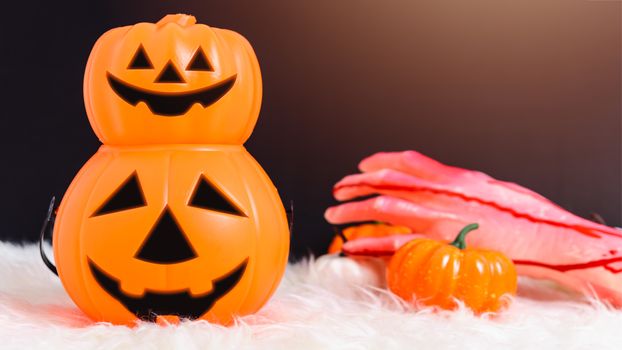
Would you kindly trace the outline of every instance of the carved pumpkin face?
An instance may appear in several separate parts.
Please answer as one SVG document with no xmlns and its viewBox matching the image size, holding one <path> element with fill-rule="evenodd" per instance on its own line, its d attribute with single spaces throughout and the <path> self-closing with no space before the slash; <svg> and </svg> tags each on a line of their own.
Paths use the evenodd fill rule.
<svg viewBox="0 0 622 350">
<path fill-rule="evenodd" d="M 131 325 L 137 318 L 153 320 L 156 314 L 205 319 L 226 324 L 232 316 L 251 313 L 259 309 L 276 288 L 286 264 L 289 240 L 287 221 L 277 193 L 265 174 L 241 146 L 207 146 L 198 151 L 196 146 L 166 146 L 139 149 L 104 146 L 83 168 L 67 192 L 60 208 L 55 228 L 54 247 L 58 271 L 65 288 L 79 307 L 95 320 Z"/>
<path fill-rule="evenodd" d="M 194 17 L 186 15 L 168 15 L 155 24 L 145 23 L 113 29 L 102 35 L 93 48 L 85 71 L 84 92 L 86 109 L 93 129 L 103 143 L 117 145 L 144 144 L 243 144 L 250 135 L 258 117 L 261 100 L 261 77 L 256 57 L 249 43 L 241 35 L 228 30 L 212 28 L 202 24 L 195 24 Z"/>
</svg>

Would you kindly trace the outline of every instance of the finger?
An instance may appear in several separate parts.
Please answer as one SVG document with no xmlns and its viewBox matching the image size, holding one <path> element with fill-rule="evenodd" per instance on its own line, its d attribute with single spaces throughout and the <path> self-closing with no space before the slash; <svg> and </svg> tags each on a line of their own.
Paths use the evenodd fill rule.
<svg viewBox="0 0 622 350">
<path fill-rule="evenodd" d="M 455 221 L 459 221 L 459 219 L 455 214 L 443 212 L 425 207 L 424 205 L 389 196 L 380 196 L 362 201 L 344 203 L 327 209 L 325 213 L 325 217 L 328 222 L 335 224 L 341 224 L 353 222 L 368 221 L 381 221 L 396 225 L 403 225 L 409 227 L 415 232 L 424 232 L 430 228 L 435 222 L 444 220 Z"/>
<path fill-rule="evenodd" d="M 461 196 L 464 194 L 459 194 L 460 188 L 441 183 L 437 183 L 422 179 L 400 171 L 391 169 L 380 169 L 375 171 L 359 174 L 350 175 L 345 177 L 336 184 L 333 189 L 333 194 L 337 200 L 347 200 L 361 196 L 377 193 L 382 194 L 390 194 L 399 197 L 403 197 L 408 194 L 425 191 L 426 192 Z"/>
<path fill-rule="evenodd" d="M 408 242 L 416 238 L 423 238 L 427 236 L 420 234 L 409 234 L 407 235 L 396 235 L 381 237 L 368 237 L 352 240 L 345 243 L 342 247 L 342 251 L 347 255 L 368 256 L 373 256 L 377 257 L 393 255 L 399 248 Z"/>
<path fill-rule="evenodd" d="M 465 171 L 464 169 L 448 166 L 443 164 L 416 151 L 405 151 L 403 152 L 384 152 L 378 153 L 366 158 L 359 163 L 359 169 L 363 172 L 370 172 L 386 168 L 396 170 L 425 179 L 433 181 L 442 181 L 456 176 Z"/>
</svg>

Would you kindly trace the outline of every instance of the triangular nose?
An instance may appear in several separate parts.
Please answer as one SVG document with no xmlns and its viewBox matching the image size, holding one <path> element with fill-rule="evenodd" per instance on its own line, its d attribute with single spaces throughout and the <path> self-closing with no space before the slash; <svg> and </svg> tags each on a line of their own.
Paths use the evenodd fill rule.
<svg viewBox="0 0 622 350">
<path fill-rule="evenodd" d="M 187 239 L 168 206 L 167 206 L 156 222 L 153 228 L 139 249 L 135 257 L 140 260 L 154 263 L 165 264 L 171 264 L 186 261 L 197 257 L 196 253 Z"/>
<path fill-rule="evenodd" d="M 171 60 L 169 60 L 158 76 L 155 80 L 156 83 L 184 83 L 185 81 Z"/>
</svg>

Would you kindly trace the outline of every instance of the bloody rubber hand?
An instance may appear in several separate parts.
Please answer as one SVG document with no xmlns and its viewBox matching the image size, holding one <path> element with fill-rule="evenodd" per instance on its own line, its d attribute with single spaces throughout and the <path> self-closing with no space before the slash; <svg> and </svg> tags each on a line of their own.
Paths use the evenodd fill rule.
<svg viewBox="0 0 622 350">
<path fill-rule="evenodd" d="M 333 192 L 336 199 L 343 201 L 371 195 L 379 195 L 370 199 L 347 202 L 328 209 L 325 214 L 326 219 L 334 224 L 373 220 L 408 226 L 414 231 L 438 239 L 451 240 L 453 234 L 467 223 L 478 222 L 481 228 L 467 240 L 470 246 L 500 251 L 513 259 L 520 274 L 538 278 L 549 278 L 581 292 L 594 292 L 600 297 L 622 306 L 622 231 L 595 223 L 572 214 L 537 193 L 515 184 L 496 180 L 483 173 L 444 165 L 415 151 L 394 153 L 379 153 L 365 159 L 358 165 L 362 173 L 347 176 L 336 184 Z M 390 237 L 349 242 L 343 248 L 347 254 L 390 255 L 405 241 L 404 237 Z"/>
</svg>

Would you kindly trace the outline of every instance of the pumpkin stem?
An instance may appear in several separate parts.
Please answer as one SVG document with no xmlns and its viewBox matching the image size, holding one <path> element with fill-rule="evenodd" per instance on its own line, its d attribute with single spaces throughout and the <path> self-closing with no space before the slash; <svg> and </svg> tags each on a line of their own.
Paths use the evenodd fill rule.
<svg viewBox="0 0 622 350">
<path fill-rule="evenodd" d="M 479 228 L 479 227 L 478 223 L 473 223 L 464 227 L 459 233 L 453 242 L 449 244 L 452 245 L 460 249 L 465 249 L 466 245 L 465 240 L 466 236 L 469 232 Z"/>
<path fill-rule="evenodd" d="M 182 27 L 185 27 L 193 25 L 197 22 L 194 16 L 179 13 L 177 14 L 170 14 L 165 16 L 156 23 L 157 27 L 160 28 L 164 26 L 169 23 L 175 23 Z"/>
</svg>

